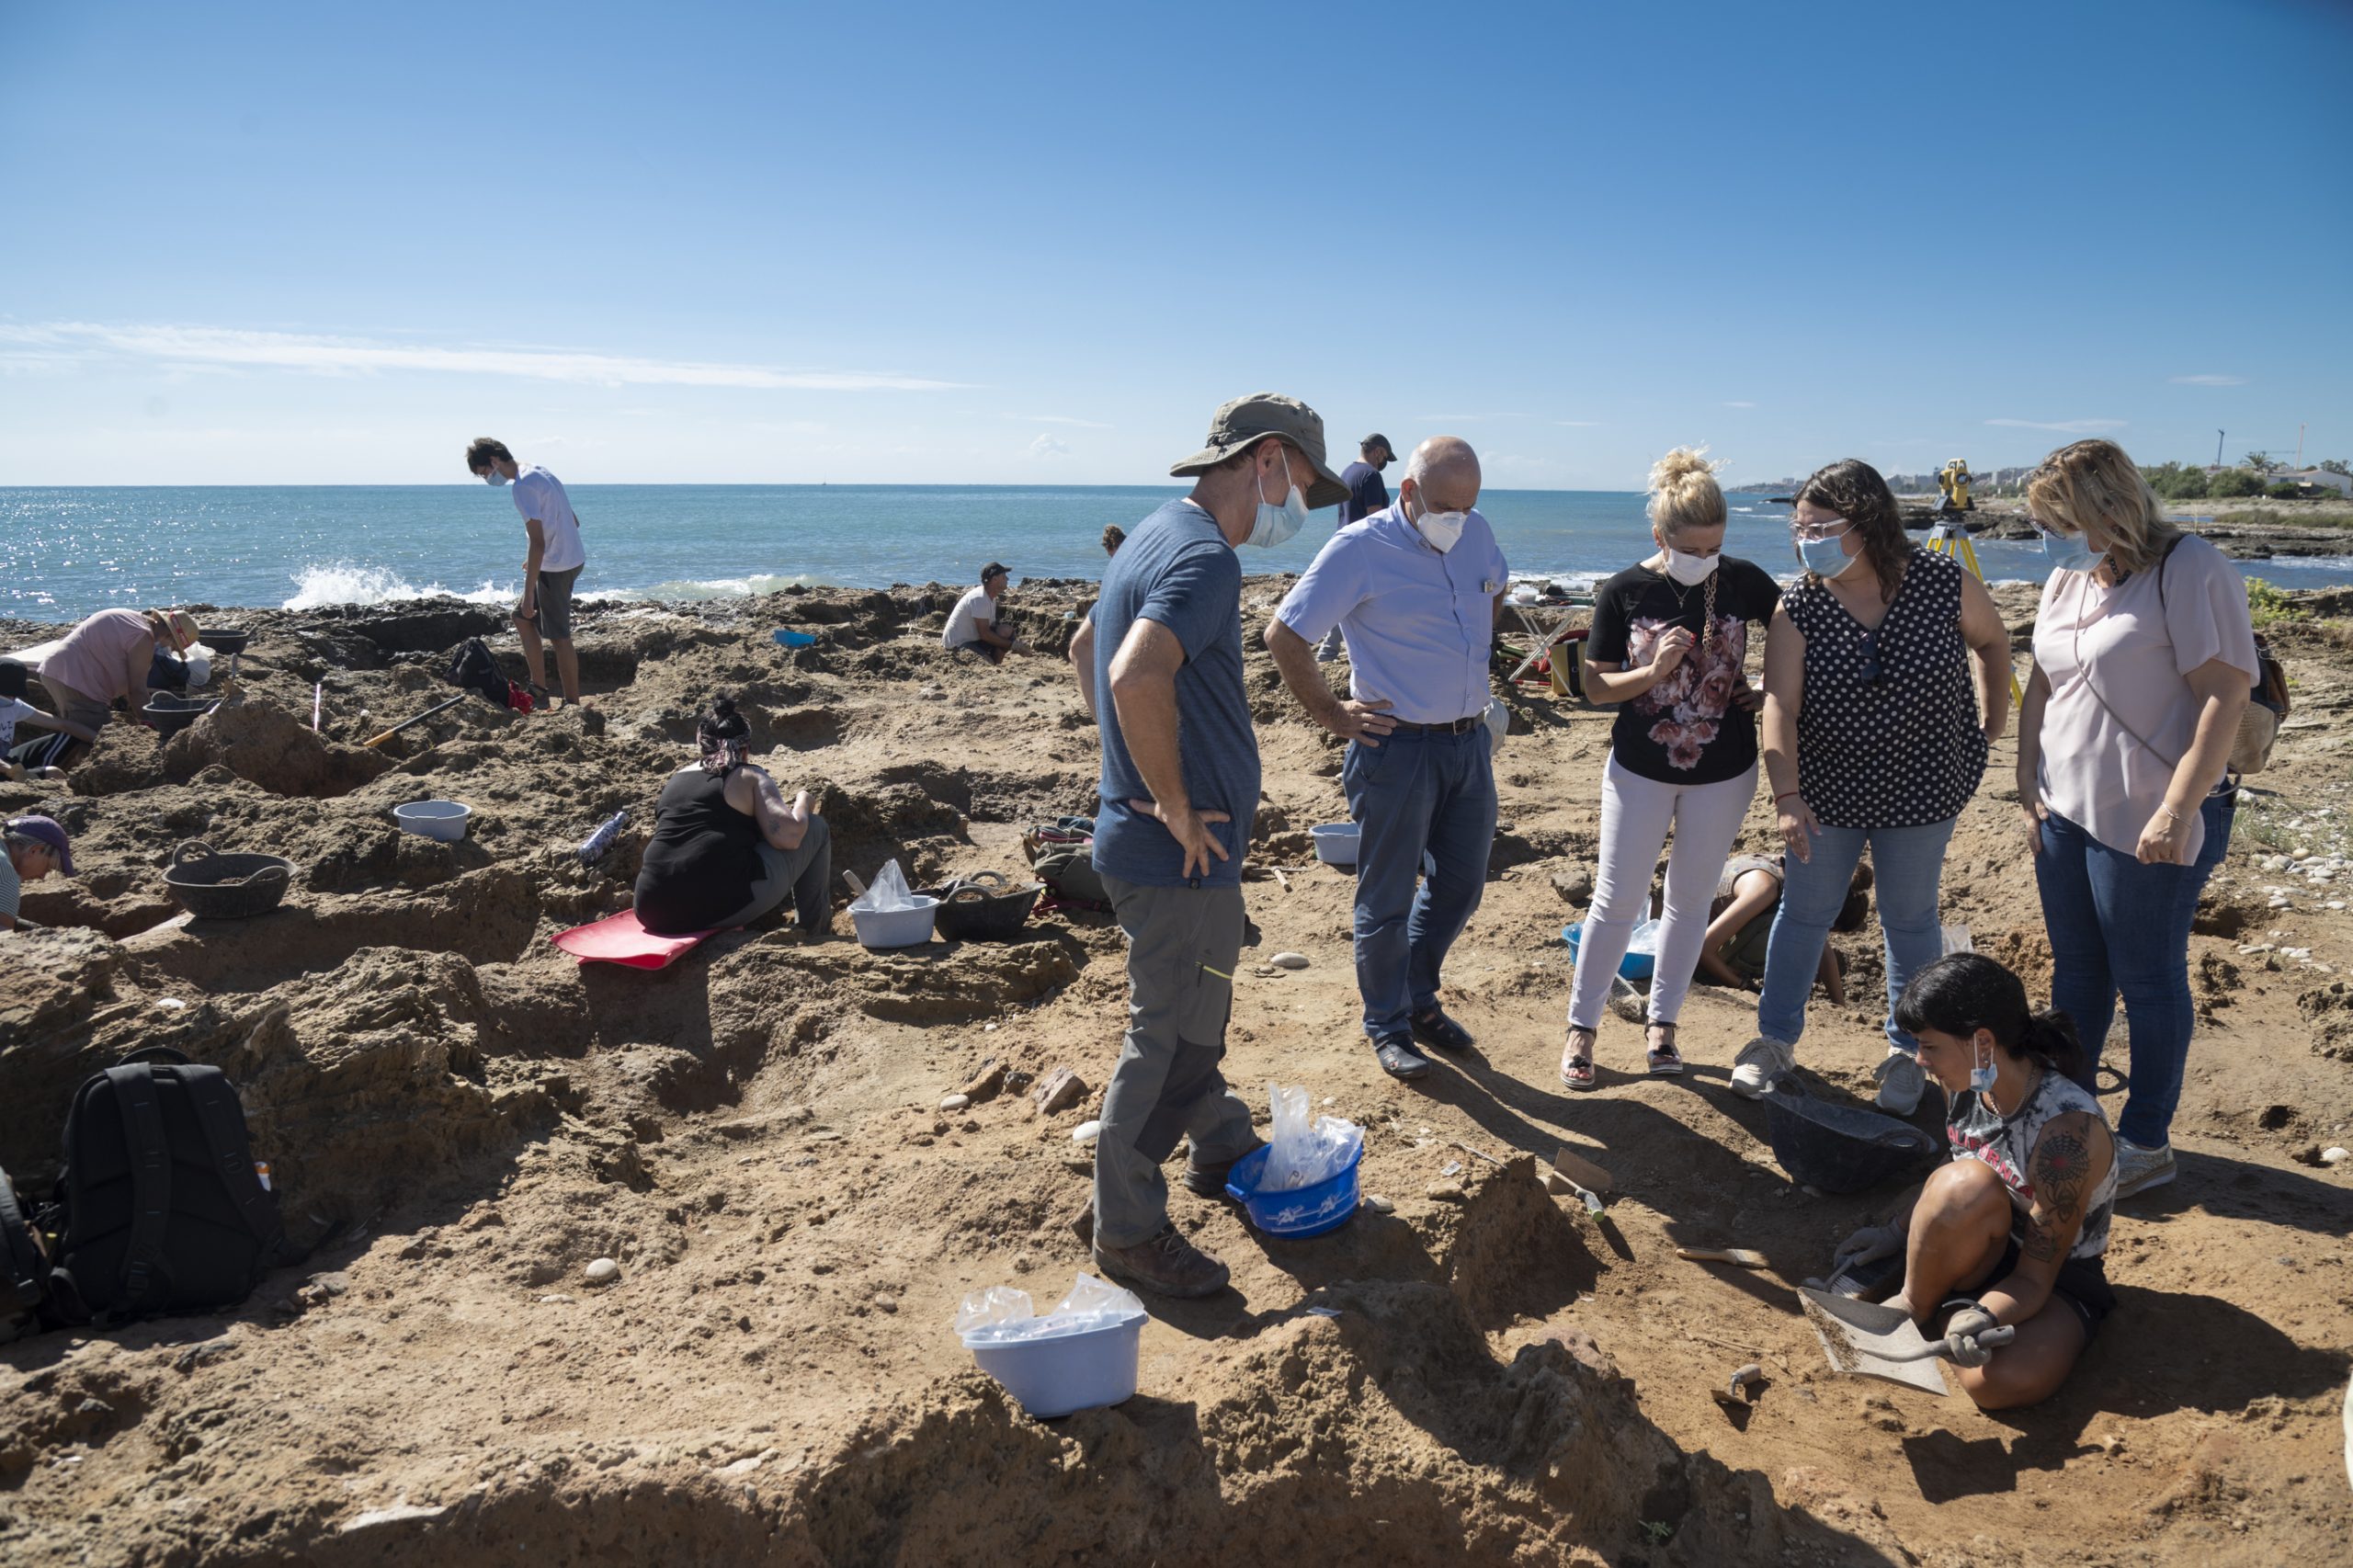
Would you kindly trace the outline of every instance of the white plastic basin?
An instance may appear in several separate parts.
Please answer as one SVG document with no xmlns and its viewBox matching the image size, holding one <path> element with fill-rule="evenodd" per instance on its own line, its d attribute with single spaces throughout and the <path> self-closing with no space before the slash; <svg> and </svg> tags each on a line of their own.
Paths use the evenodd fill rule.
<svg viewBox="0 0 2353 1568">
<path fill-rule="evenodd" d="M 1031 1417 L 1044 1419 L 1121 1403 L 1134 1395 L 1138 1388 L 1141 1331 L 1147 1314 L 1133 1311 L 1035 1337 L 1000 1338 L 1019 1329 L 1017 1324 L 992 1325 L 962 1336 L 979 1366 L 1006 1388 Z"/>
<path fill-rule="evenodd" d="M 1318 860 L 1333 865 L 1353 867 L 1358 861 L 1360 833 L 1359 824 L 1352 823 L 1317 825 L 1311 830 Z"/>
<path fill-rule="evenodd" d="M 858 941 L 867 949 L 893 949 L 921 944 L 932 939 L 938 900 L 927 894 L 914 894 L 915 907 L 890 911 L 861 910 L 852 906 L 851 913 Z"/>
<path fill-rule="evenodd" d="M 404 830 L 443 842 L 454 842 L 464 836 L 472 812 L 469 806 L 453 801 L 426 801 L 395 807 L 393 814 Z"/>
</svg>

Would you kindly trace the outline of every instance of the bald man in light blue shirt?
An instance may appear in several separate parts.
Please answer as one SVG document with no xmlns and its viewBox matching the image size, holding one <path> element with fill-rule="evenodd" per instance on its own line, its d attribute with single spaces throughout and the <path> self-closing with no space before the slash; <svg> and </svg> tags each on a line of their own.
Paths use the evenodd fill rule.
<svg viewBox="0 0 2353 1568">
<path fill-rule="evenodd" d="M 1415 1043 L 1455 1052 L 1470 1048 L 1472 1038 L 1438 1006 L 1439 971 L 1446 953 L 1481 902 L 1496 819 L 1491 738 L 1485 724 L 1494 627 L 1506 583 L 1506 562 L 1486 521 L 1475 509 L 1482 479 L 1476 453 L 1459 437 L 1436 437 L 1415 450 L 1394 505 L 1337 531 L 1278 609 L 1265 640 L 1288 687 L 1317 722 L 1349 742 L 1341 778 L 1352 818 L 1360 824 L 1353 945 L 1366 1030 L 1384 1071 L 1403 1080 L 1425 1076 L 1430 1065 Z M 1336 624 L 1348 649 L 1352 690 L 1345 701 L 1331 690 L 1318 668 L 1313 647 Z"/>
</svg>

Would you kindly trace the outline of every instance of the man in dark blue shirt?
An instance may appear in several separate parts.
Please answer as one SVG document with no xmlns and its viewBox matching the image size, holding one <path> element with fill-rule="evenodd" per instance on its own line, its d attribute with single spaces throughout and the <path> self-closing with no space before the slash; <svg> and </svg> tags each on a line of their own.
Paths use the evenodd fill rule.
<svg viewBox="0 0 2353 1568">
<path fill-rule="evenodd" d="M 1387 437 L 1377 433 L 1366 437 L 1360 444 L 1360 459 L 1341 471 L 1340 481 L 1348 490 L 1348 497 L 1339 504 L 1338 528 L 1342 528 L 1389 507 L 1391 499 L 1381 473 L 1395 457 Z M 1331 663 L 1337 658 L 1344 645 L 1340 631 L 1336 624 L 1317 647 L 1318 663 Z"/>
<path fill-rule="evenodd" d="M 1207 448 L 1170 471 L 1198 480 L 1189 497 L 1165 505 L 1130 533 L 1108 566 L 1093 616 L 1089 653 L 1102 762 L 1093 859 L 1129 944 L 1130 1021 L 1106 1094 L 1096 1153 L 1093 1253 L 1102 1272 L 1165 1295 L 1207 1296 L 1226 1285 L 1227 1267 L 1196 1248 L 1168 1220 L 1162 1165 L 1183 1136 L 1191 1144 L 1183 1180 L 1194 1192 L 1221 1197 L 1231 1164 L 1258 1145 L 1247 1106 L 1227 1089 L 1220 1069 L 1245 916 L 1239 876 L 1259 794 L 1260 767 L 1244 676 L 1238 544 L 1279 545 L 1296 532 L 1311 508 L 1336 505 L 1346 491 L 1324 464 L 1322 419 L 1299 401 L 1265 392 L 1228 403 L 1214 415 Z"/>
</svg>

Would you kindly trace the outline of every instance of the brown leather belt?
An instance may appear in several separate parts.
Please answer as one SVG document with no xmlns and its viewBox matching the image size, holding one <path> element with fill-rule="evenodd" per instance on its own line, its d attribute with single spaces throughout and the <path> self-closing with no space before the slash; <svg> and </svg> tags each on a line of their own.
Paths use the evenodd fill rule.
<svg viewBox="0 0 2353 1568">
<path fill-rule="evenodd" d="M 1401 721 L 1393 722 L 1393 731 L 1400 733 L 1462 734 L 1484 725 L 1485 719 L 1483 713 L 1447 722 L 1425 724 Z"/>
</svg>

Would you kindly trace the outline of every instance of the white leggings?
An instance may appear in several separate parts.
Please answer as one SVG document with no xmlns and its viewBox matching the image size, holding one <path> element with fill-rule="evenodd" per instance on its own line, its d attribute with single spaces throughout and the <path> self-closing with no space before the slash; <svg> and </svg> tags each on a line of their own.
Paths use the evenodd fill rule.
<svg viewBox="0 0 2353 1568">
<path fill-rule="evenodd" d="M 1680 785 L 1646 778 L 1622 767 L 1613 754 L 1605 771 L 1600 818 L 1600 846 L 1596 891 L 1580 935 L 1568 1020 L 1571 1027 L 1597 1028 L 1633 929 L 1647 915 L 1652 873 L 1671 825 L 1675 828 L 1647 1015 L 1653 1022 L 1675 1022 L 1695 971 L 1718 882 L 1755 792 L 1756 767 L 1734 778 L 1705 785 Z"/>
</svg>

